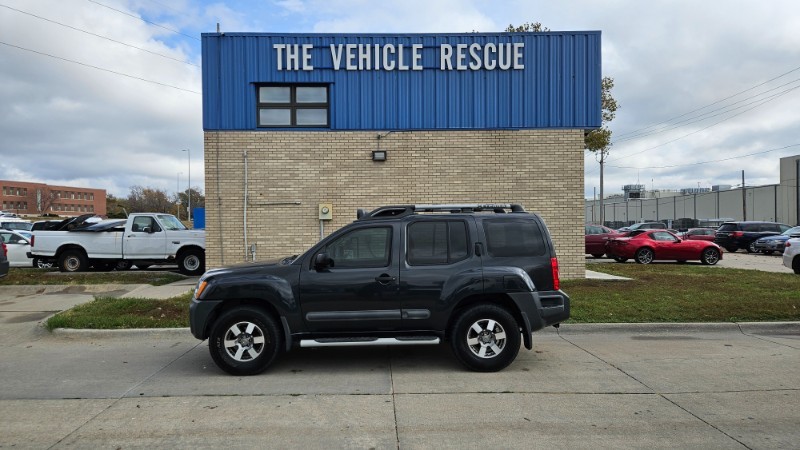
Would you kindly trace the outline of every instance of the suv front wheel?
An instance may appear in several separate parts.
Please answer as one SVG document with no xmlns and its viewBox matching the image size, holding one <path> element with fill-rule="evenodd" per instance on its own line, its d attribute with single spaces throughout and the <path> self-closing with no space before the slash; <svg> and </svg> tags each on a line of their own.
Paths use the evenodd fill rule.
<svg viewBox="0 0 800 450">
<path fill-rule="evenodd" d="M 282 336 L 277 322 L 271 316 L 260 309 L 247 306 L 241 306 L 230 310 L 216 320 L 209 336 L 209 349 L 212 357 L 216 364 L 225 371 L 233 375 L 253 375 L 263 372 L 276 358 L 280 350 Z"/>
<path fill-rule="evenodd" d="M 471 307 L 461 312 L 456 318 L 449 337 L 452 349 L 458 360 L 468 369 L 481 372 L 493 372 L 501 370 L 513 362 L 519 351 L 521 339 L 521 335 L 517 321 L 506 309 L 492 304 L 479 304 Z"/>
</svg>

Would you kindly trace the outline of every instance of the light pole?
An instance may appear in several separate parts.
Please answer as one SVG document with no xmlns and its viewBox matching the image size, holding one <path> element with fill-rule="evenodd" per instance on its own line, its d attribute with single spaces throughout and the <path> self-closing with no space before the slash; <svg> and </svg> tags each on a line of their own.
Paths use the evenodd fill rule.
<svg viewBox="0 0 800 450">
<path fill-rule="evenodd" d="M 180 207 L 181 203 L 180 192 L 180 186 L 179 177 L 182 172 L 178 172 L 176 178 L 176 185 L 177 205 L 178 203 L 177 212 L 177 217 L 179 221 L 180 219 Z"/>
<path fill-rule="evenodd" d="M 181 151 L 186 151 L 188 158 L 188 180 L 187 203 L 188 203 L 187 210 L 187 218 L 191 223 L 191 156 L 190 149 L 184 149 Z"/>
</svg>

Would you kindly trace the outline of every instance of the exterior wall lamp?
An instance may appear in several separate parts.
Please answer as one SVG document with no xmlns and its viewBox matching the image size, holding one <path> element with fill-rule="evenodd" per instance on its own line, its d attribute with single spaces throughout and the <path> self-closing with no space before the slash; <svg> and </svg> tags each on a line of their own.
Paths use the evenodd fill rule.
<svg viewBox="0 0 800 450">
<path fill-rule="evenodd" d="M 377 151 L 372 151 L 372 160 L 375 161 L 379 162 L 386 161 L 387 159 L 387 152 L 384 150 L 375 150 Z"/>
</svg>

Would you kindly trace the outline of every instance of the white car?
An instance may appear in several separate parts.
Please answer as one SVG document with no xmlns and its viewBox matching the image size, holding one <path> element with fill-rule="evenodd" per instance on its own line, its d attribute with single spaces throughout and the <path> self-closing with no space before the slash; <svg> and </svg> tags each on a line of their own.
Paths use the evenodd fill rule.
<svg viewBox="0 0 800 450">
<path fill-rule="evenodd" d="M 30 250 L 30 242 L 28 238 L 16 231 L 2 229 L 4 230 L 0 230 L 0 237 L 6 245 L 7 249 L 7 257 L 11 267 L 33 267 L 32 258 L 27 257 L 27 254 Z"/>
<path fill-rule="evenodd" d="M 795 274 L 800 274 L 800 238 L 790 238 L 785 245 L 783 256 L 783 265 L 793 270 Z"/>
</svg>

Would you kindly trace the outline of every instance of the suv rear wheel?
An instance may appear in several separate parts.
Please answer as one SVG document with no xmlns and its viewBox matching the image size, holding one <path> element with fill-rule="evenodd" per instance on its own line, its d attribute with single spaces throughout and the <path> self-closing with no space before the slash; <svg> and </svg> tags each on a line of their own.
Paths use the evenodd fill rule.
<svg viewBox="0 0 800 450">
<path fill-rule="evenodd" d="M 457 316 L 450 333 L 450 341 L 453 352 L 459 361 L 468 369 L 481 372 L 493 372 L 501 370 L 513 362 L 519 352 L 521 337 L 518 323 L 506 309 L 492 304 L 480 304 L 469 308 L 463 311 Z"/>
<path fill-rule="evenodd" d="M 274 318 L 260 309 L 247 306 L 241 306 L 228 311 L 215 321 L 209 336 L 209 350 L 214 361 L 224 371 L 234 375 L 253 375 L 263 372 L 275 359 L 280 351 L 282 339 L 279 326 Z"/>
</svg>

